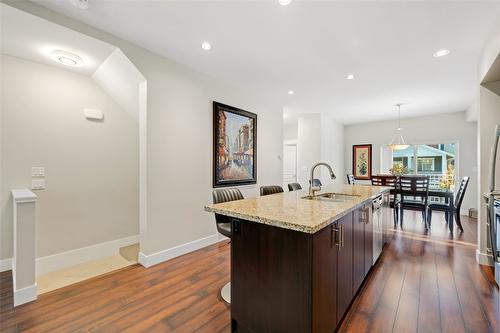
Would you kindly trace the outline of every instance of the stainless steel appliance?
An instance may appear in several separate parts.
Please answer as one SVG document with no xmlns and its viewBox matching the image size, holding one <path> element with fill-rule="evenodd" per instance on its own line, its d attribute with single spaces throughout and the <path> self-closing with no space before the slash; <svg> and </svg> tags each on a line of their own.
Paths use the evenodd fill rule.
<svg viewBox="0 0 500 333">
<path fill-rule="evenodd" d="M 500 200 L 496 198 L 493 202 L 494 219 L 490 227 L 494 229 L 491 234 L 495 237 L 492 239 L 493 247 L 492 251 L 496 251 L 495 262 L 495 278 L 498 285 L 500 285 Z"/>
<path fill-rule="evenodd" d="M 491 164 L 489 190 L 487 201 L 488 215 L 487 226 L 489 237 L 489 242 L 488 246 L 494 260 L 495 276 L 497 284 L 500 285 L 500 200 L 498 200 L 500 193 L 496 188 L 496 164 L 500 134 L 500 125 L 496 125 L 494 136 L 494 141 L 491 152 Z"/>
<path fill-rule="evenodd" d="M 373 199 L 372 204 L 372 209 L 373 243 L 373 262 L 374 264 L 382 252 L 383 244 L 383 226 L 382 207 L 383 199 L 382 194 Z"/>
</svg>

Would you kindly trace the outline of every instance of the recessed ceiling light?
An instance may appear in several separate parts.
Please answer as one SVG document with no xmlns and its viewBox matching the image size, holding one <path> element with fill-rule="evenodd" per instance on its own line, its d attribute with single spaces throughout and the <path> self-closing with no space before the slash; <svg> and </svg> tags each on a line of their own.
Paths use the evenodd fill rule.
<svg viewBox="0 0 500 333">
<path fill-rule="evenodd" d="M 58 50 L 51 52 L 50 56 L 53 60 L 61 64 L 68 66 L 75 67 L 79 67 L 84 65 L 83 59 L 79 56 L 73 53 L 68 52 L 59 50 Z"/>
<path fill-rule="evenodd" d="M 433 57 L 440 57 L 445 56 L 449 54 L 450 54 L 450 50 L 444 49 L 442 49 L 438 51 L 433 54 Z"/>
<path fill-rule="evenodd" d="M 70 0 L 71 4 L 81 9 L 88 9 L 89 4 L 89 0 Z"/>
<path fill-rule="evenodd" d="M 352 74 L 348 74 L 346 77 L 347 80 L 353 80 L 354 79 L 354 75 Z"/>
<path fill-rule="evenodd" d="M 288 93 L 289 95 L 293 95 L 294 93 L 294 91 L 293 90 L 289 90 Z"/>
<path fill-rule="evenodd" d="M 289 5 L 292 1 L 293 0 L 278 0 L 279 4 L 283 6 Z"/>
<path fill-rule="evenodd" d="M 203 50 L 211 50 L 211 48 L 212 48 L 210 43 L 208 42 L 203 42 L 201 46 Z"/>
</svg>

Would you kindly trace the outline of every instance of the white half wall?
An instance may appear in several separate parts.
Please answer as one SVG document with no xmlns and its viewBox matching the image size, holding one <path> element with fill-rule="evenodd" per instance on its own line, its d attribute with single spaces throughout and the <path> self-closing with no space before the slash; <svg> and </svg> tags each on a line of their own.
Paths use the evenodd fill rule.
<svg viewBox="0 0 500 333">
<path fill-rule="evenodd" d="M 459 112 L 429 116 L 401 119 L 404 139 L 411 144 L 418 144 L 448 142 L 458 142 L 459 148 L 459 154 L 458 177 L 470 176 L 471 178 L 463 203 L 462 209 L 477 208 L 477 195 L 478 191 L 477 172 L 478 168 L 477 161 L 477 124 L 473 122 L 467 122 L 465 112 Z M 373 144 L 372 157 L 373 174 L 380 173 L 380 163 L 381 147 L 388 144 L 393 137 L 397 126 L 397 121 L 383 121 L 345 126 L 345 169 L 346 173 L 352 173 L 352 146 L 358 144 Z"/>
</svg>

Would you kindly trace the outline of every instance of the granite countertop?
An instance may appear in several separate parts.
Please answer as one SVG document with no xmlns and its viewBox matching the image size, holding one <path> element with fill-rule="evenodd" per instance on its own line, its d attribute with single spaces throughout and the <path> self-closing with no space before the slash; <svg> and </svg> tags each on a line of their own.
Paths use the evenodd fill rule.
<svg viewBox="0 0 500 333">
<path fill-rule="evenodd" d="M 390 187 L 385 187 L 365 185 L 351 185 L 341 184 L 325 186 L 315 195 L 331 192 L 353 195 L 357 195 L 354 199 L 344 202 L 335 202 L 301 199 L 309 194 L 307 189 L 264 196 L 205 206 L 206 211 L 251 221 L 307 233 L 314 233 L 350 212 L 380 194 L 390 190 Z"/>
</svg>

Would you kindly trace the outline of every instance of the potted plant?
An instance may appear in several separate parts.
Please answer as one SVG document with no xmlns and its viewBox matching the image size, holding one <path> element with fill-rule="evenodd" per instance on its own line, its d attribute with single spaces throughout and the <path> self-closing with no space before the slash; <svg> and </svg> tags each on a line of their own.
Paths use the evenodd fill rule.
<svg viewBox="0 0 500 333">
<path fill-rule="evenodd" d="M 454 189 L 455 179 L 455 172 L 453 164 L 449 164 L 447 168 L 446 174 L 441 178 L 440 184 L 440 188 L 447 190 L 452 190 Z"/>
<path fill-rule="evenodd" d="M 408 168 L 406 167 L 401 163 L 397 163 L 393 165 L 393 167 L 389 170 L 392 175 L 398 177 L 404 175 L 408 173 Z"/>
</svg>

